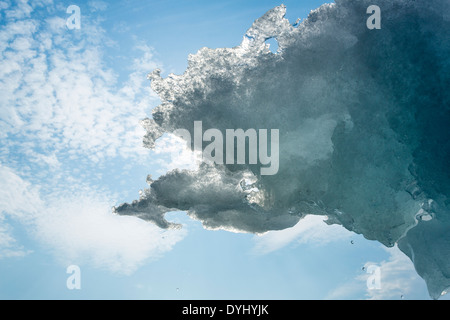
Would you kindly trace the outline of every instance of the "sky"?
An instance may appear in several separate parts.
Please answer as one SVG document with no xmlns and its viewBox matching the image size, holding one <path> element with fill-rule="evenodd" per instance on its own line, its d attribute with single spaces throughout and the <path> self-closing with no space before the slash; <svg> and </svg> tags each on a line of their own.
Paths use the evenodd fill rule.
<svg viewBox="0 0 450 320">
<path fill-rule="evenodd" d="M 180 0 L 148 1 L 127 0 L 117 1 L 38 1 L 0 1 L 0 265 L 0 299 L 429 299 L 425 283 L 416 273 L 412 262 L 396 247 L 388 248 L 336 225 L 328 226 L 322 216 L 308 216 L 292 228 L 258 235 L 204 229 L 199 221 L 192 220 L 183 212 L 172 212 L 166 216 L 167 220 L 183 225 L 182 229 L 164 230 L 140 219 L 113 215 L 111 207 L 136 199 L 145 186 L 148 172 L 154 178 L 174 168 L 190 165 L 177 142 L 166 137 L 159 139 L 155 151 L 142 147 L 143 128 L 138 124 L 161 102 L 145 76 L 154 69 L 161 68 L 163 77 L 171 73 L 182 74 L 187 66 L 187 56 L 203 48 L 237 47 L 254 20 L 281 3 L 276 1 L 184 1 Z M 293 23 L 321 5 L 323 1 L 298 0 L 282 2 L 287 6 L 287 18 Z M 69 29 L 66 24 L 71 15 L 65 11 L 71 4 L 80 7 L 81 29 Z M 71 290 L 67 285 L 67 267 L 79 265 L 81 288 Z M 367 281 L 372 275 L 366 272 L 371 265 L 378 267 L 381 275 L 380 288 L 371 288 Z"/>
</svg>

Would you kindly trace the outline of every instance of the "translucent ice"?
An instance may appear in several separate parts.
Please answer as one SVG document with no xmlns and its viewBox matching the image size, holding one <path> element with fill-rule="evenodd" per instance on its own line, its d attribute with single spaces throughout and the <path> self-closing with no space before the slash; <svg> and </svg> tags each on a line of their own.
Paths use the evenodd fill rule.
<svg viewBox="0 0 450 320">
<path fill-rule="evenodd" d="M 151 149 L 158 137 L 181 128 L 193 131 L 194 121 L 202 121 L 205 126 L 223 131 L 237 128 L 280 129 L 280 163 L 278 175 L 260 176 L 260 165 L 215 165 L 202 164 L 198 170 L 175 170 L 153 181 L 137 202 L 118 206 L 115 210 L 120 215 L 133 215 L 154 222 L 162 228 L 175 227 L 164 219 L 165 212 L 182 209 L 209 228 L 258 233 L 292 227 L 307 214 L 328 215 L 328 224 L 340 224 L 348 229 L 389 246 L 397 244 L 413 261 L 419 274 L 426 280 L 432 297 L 437 299 L 450 284 L 450 89 L 450 28 L 448 0 L 378 0 L 377 4 L 381 9 L 381 30 L 369 30 L 365 24 L 369 16 L 366 12 L 372 1 L 339 0 L 334 4 L 327 4 L 310 13 L 309 17 L 295 27 L 284 17 L 286 8 L 282 5 L 271 10 L 255 22 L 244 36 L 241 44 L 235 48 L 213 49 L 204 48 L 189 57 L 188 68 L 183 75 L 171 75 L 163 80 L 158 69 L 149 75 L 152 87 L 160 96 L 162 104 L 153 111 L 152 119 L 142 120 L 147 133 L 143 143 Z M 265 42 L 275 37 L 279 47 L 274 55 Z"/>
</svg>

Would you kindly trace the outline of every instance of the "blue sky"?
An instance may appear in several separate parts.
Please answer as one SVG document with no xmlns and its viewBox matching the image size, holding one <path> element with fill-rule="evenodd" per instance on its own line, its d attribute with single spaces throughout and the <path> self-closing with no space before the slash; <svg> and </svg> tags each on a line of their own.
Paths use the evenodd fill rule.
<svg viewBox="0 0 450 320">
<path fill-rule="evenodd" d="M 138 124 L 160 101 L 151 89 L 145 75 L 157 67 L 163 70 L 163 75 L 183 73 L 187 65 L 187 57 L 203 47 L 236 47 L 253 21 L 281 2 L 274 1 L 167 1 L 42 1 L 1 1 L 0 40 L 2 55 L 0 78 L 0 184 L 0 299 L 383 299 L 429 299 L 424 281 L 417 276 L 411 263 L 397 248 L 387 249 L 377 242 L 369 241 L 338 226 L 327 226 L 321 217 L 308 217 L 293 228 L 259 236 L 203 229 L 200 222 L 189 219 L 183 212 L 170 213 L 168 220 L 184 224 L 181 230 L 165 231 L 136 218 L 112 216 L 111 207 L 137 198 L 149 171 L 154 178 L 181 163 L 174 157 L 180 153 L 173 141 L 163 139 L 154 152 L 142 147 L 143 130 Z M 287 18 L 293 23 L 323 3 L 323 1 L 283 1 L 287 8 Z M 381 290 L 368 290 L 366 281 L 369 276 L 364 270 L 370 263 L 381 267 Z M 66 24 L 68 5 L 78 5 L 81 10 L 81 30 L 68 30 Z M 77 264 L 81 269 L 81 290 L 68 290 L 66 267 Z"/>
</svg>

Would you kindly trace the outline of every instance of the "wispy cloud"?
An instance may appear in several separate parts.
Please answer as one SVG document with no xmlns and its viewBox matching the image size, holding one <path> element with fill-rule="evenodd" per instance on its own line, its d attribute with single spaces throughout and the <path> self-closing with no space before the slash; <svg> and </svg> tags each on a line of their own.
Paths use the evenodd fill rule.
<svg viewBox="0 0 450 320">
<path fill-rule="evenodd" d="M 153 161 L 160 166 L 159 175 L 175 169 L 181 169 L 193 170 L 197 169 L 201 161 L 201 155 L 198 155 L 189 148 L 184 140 L 172 134 L 166 134 L 157 141 L 156 140 L 154 152 L 158 157 Z"/>
<path fill-rule="evenodd" d="M 98 0 L 94 0 L 96 1 L 90 1 L 89 0 L 88 5 L 91 9 L 91 10 L 98 11 L 103 11 L 107 9 L 108 5 L 108 3 L 104 1 Z"/>
<path fill-rule="evenodd" d="M 278 231 L 270 231 L 262 235 L 256 236 L 254 238 L 255 243 L 254 252 L 260 254 L 266 254 L 278 250 L 291 244 L 297 245 L 307 243 L 317 245 L 322 245 L 342 239 L 350 239 L 353 234 L 341 226 L 335 225 L 330 226 L 325 223 L 326 217 L 322 216 L 316 216 L 310 215 L 301 220 L 293 227 Z"/>
<path fill-rule="evenodd" d="M 59 261 L 67 265 L 73 263 L 80 264 L 88 264 L 96 267 L 110 270 L 114 272 L 128 274 L 134 271 L 146 261 L 158 258 L 165 252 L 170 251 L 175 244 L 184 238 L 186 232 L 182 230 L 173 230 L 165 231 L 149 223 L 142 223 L 132 218 L 111 215 L 110 201 L 106 199 L 98 199 L 89 195 L 82 195 L 71 198 L 64 198 L 49 205 L 36 219 L 36 223 L 33 227 L 36 237 L 51 250 Z"/>
<path fill-rule="evenodd" d="M 64 16 L 65 12 L 51 16 L 40 16 L 41 12 L 36 7 L 26 11 L 22 8 L 22 14 L 9 14 L 7 22 L 0 30 L 1 43 L 0 52 L 3 57 L 0 67 L 0 91 L 1 121 L 0 125 L 3 136 L 14 136 L 19 139 L 33 141 L 35 148 L 52 149 L 60 153 L 76 149 L 76 156 L 87 157 L 94 161 L 116 156 L 130 158 L 145 154 L 140 146 L 144 131 L 138 125 L 140 119 L 145 117 L 143 105 L 153 105 L 157 100 L 144 76 L 158 65 L 153 56 L 152 48 L 142 44 L 135 44 L 140 56 L 130 61 L 133 69 L 126 83 L 122 87 L 116 82 L 117 76 L 105 63 L 103 58 L 107 49 L 104 44 L 111 42 L 97 22 L 86 19 L 81 30 L 71 31 L 66 29 Z M 20 11 L 21 5 L 13 11 Z"/>
<path fill-rule="evenodd" d="M 0 216 L 0 259 L 7 258 L 22 257 L 28 254 L 30 251 L 25 249 L 22 245 L 20 245 L 14 237 L 12 233 L 12 229 L 10 225 L 6 223 L 4 216 Z"/>
<path fill-rule="evenodd" d="M 147 260 L 157 258 L 162 254 L 170 249 L 187 234 L 185 230 L 162 230 L 151 224 L 133 218 L 116 216 L 111 214 L 111 199 L 97 190 L 86 188 L 81 188 L 75 191 L 62 191 L 56 194 L 42 195 L 39 191 L 39 186 L 32 185 L 18 176 L 9 168 L 0 165 L 0 190 L 9 190 L 0 192 L 0 208 L 3 213 L 1 220 L 7 217 L 21 223 L 35 239 L 49 251 L 53 253 L 56 259 L 64 264 L 86 264 L 96 267 L 127 274 L 132 272 Z M 0 230 L 0 257 L 23 256 L 27 251 L 11 236 L 11 228 L 2 223 Z"/>
<path fill-rule="evenodd" d="M 399 299 L 406 298 L 404 299 L 413 298 L 414 300 L 414 293 L 422 289 L 422 292 L 426 290 L 424 280 L 418 276 L 413 264 L 409 258 L 396 247 L 384 249 L 389 253 L 389 258 L 385 261 L 380 262 L 379 265 L 381 273 L 381 289 L 367 289 L 366 295 L 369 299 L 376 300 Z M 368 276 L 361 276 L 356 279 L 366 282 Z M 373 263 L 368 262 L 366 266 Z"/>
<path fill-rule="evenodd" d="M 96 185 L 92 183 L 93 176 L 104 182 L 101 170 L 109 163 L 126 163 L 129 167 L 149 160 L 149 152 L 141 147 L 144 131 L 138 123 L 145 116 L 144 112 L 159 100 L 150 88 L 146 74 L 161 64 L 154 59 L 154 50 L 144 43 L 138 42 L 130 55 L 129 76 L 119 84 L 117 72 L 107 65 L 105 57 L 113 44 L 95 17 L 84 16 L 81 30 L 67 30 L 65 8 L 50 1 L 19 1 L 13 5 L 9 2 L 1 2 L 3 20 L 0 29 L 0 143 L 0 257 L 22 256 L 29 252 L 14 236 L 14 229 L 8 220 L 21 224 L 45 251 L 52 252 L 57 260 L 65 264 L 86 264 L 120 273 L 131 273 L 146 260 L 159 257 L 184 237 L 186 231 L 166 231 L 136 219 L 112 215 L 111 209 L 117 200 L 111 195 L 110 185 Z M 91 1 L 88 6 L 96 12 L 104 10 L 108 3 L 100 1 Z"/>
<path fill-rule="evenodd" d="M 381 300 L 420 299 L 422 293 L 427 291 L 425 282 L 416 272 L 413 264 L 410 259 L 395 246 L 391 248 L 381 247 L 388 253 L 388 259 L 378 262 L 372 261 L 368 261 L 353 279 L 344 283 L 330 292 L 326 298 L 329 299 L 352 299 L 363 296 L 370 300 Z M 370 288 L 367 284 L 368 279 L 374 275 L 366 272 L 370 266 L 374 266 L 379 268 L 380 282 L 380 288 Z"/>
</svg>

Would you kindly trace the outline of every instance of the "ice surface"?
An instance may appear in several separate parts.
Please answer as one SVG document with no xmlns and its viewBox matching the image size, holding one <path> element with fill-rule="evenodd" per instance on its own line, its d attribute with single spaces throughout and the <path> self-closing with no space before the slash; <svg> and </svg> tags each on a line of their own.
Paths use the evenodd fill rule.
<svg viewBox="0 0 450 320">
<path fill-rule="evenodd" d="M 171 75 L 163 80 L 158 69 L 149 75 L 152 87 L 160 96 L 162 104 L 153 111 L 152 118 L 142 121 L 147 133 L 143 143 L 150 148 L 165 133 L 187 128 L 193 135 L 194 121 L 202 121 L 204 127 L 220 129 L 280 129 L 280 166 L 278 174 L 273 176 L 260 176 L 260 165 L 201 165 L 198 170 L 175 170 L 150 183 L 150 188 L 144 191 L 138 201 L 114 208 L 119 215 L 133 215 L 153 222 L 163 228 L 178 227 L 166 221 L 163 214 L 175 210 L 183 210 L 209 228 L 258 233 L 292 227 L 307 214 L 328 215 L 328 224 L 340 224 L 348 229 L 390 247 L 398 242 L 400 249 L 412 259 L 418 272 L 427 282 L 431 297 L 438 298 L 450 284 L 450 65 L 449 0 L 378 0 L 382 18 L 380 31 L 366 28 L 367 9 L 373 1 L 340 0 L 311 12 L 308 18 L 295 27 L 284 16 L 287 9 L 282 5 L 271 10 L 256 21 L 244 36 L 241 44 L 235 48 L 213 49 L 204 48 L 189 57 L 188 67 L 183 75 Z M 279 46 L 277 55 L 272 53 L 265 42 L 275 37 Z"/>
</svg>

